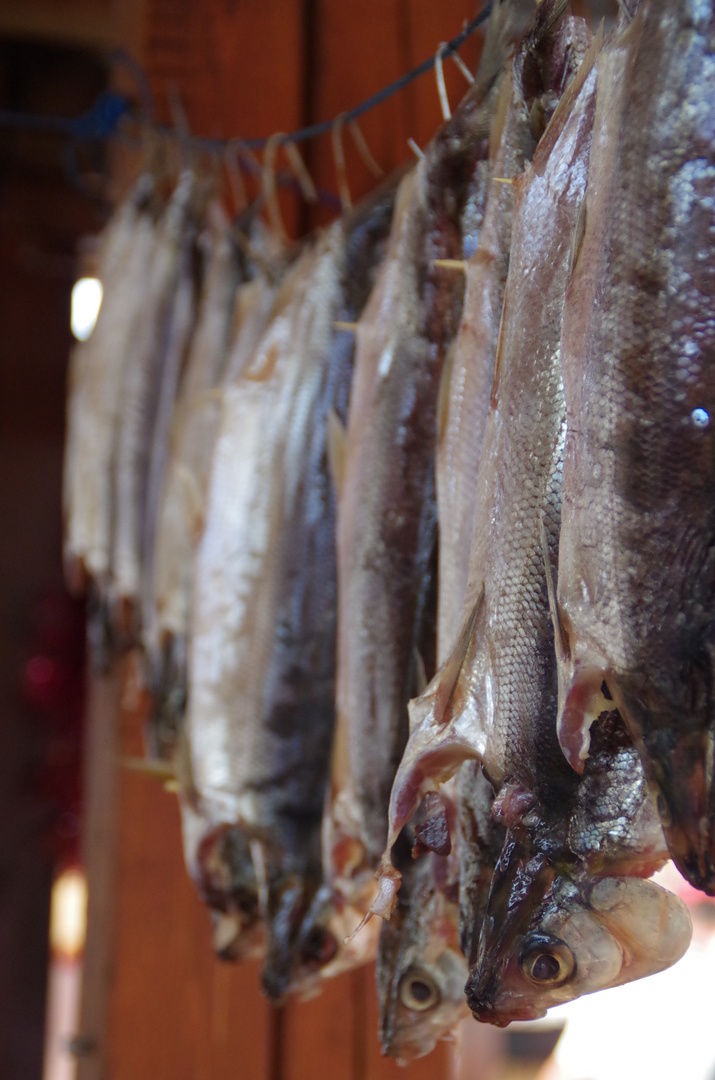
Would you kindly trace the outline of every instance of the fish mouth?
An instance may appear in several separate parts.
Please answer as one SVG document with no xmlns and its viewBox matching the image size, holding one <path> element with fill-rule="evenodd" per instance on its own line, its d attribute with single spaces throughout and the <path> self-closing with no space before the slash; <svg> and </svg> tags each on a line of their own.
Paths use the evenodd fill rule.
<svg viewBox="0 0 715 1080">
<path fill-rule="evenodd" d="M 546 1016 L 547 1010 L 541 1007 L 523 1005 L 521 1006 L 511 1005 L 501 1008 L 489 1003 L 485 1003 L 471 1008 L 472 1015 L 478 1022 L 487 1023 L 500 1028 L 506 1027 L 512 1022 L 536 1020 Z"/>
<path fill-rule="evenodd" d="M 321 972 L 332 964 L 339 955 L 340 944 L 329 922 L 332 906 L 329 890 L 315 887 L 311 880 L 292 875 L 269 889 L 268 910 L 268 947 L 262 977 L 263 990 L 274 1003 L 280 1003 L 287 995 L 310 996 L 319 991 Z"/>
</svg>

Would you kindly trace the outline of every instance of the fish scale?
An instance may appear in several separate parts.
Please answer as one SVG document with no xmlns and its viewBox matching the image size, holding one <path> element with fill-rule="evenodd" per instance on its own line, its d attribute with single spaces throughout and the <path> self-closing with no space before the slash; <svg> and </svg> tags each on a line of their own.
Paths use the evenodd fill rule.
<svg viewBox="0 0 715 1080">
<path fill-rule="evenodd" d="M 536 742 L 528 745 L 529 758 L 519 766 L 513 761 L 513 747 L 507 739 L 505 760 L 512 762 L 494 805 L 509 830 L 493 878 L 475 964 L 467 985 L 467 1000 L 477 1018 L 499 1025 L 540 1016 L 550 1007 L 583 994 L 639 978 L 673 964 L 687 948 L 691 930 L 687 911 L 680 899 L 645 880 L 667 857 L 662 833 L 654 814 L 640 762 L 618 712 L 601 711 L 596 726 L 593 751 L 577 784 L 554 762 L 556 654 L 552 644 L 547 654 L 550 688 L 544 713 L 532 721 Z M 545 180 L 546 199 L 557 198 L 573 231 L 577 227 L 589 163 L 590 131 L 612 50 L 608 48 L 588 75 L 580 95 L 565 119 L 547 158 L 538 148 L 530 181 L 537 190 Z M 554 251 L 555 276 L 552 285 L 563 309 L 571 266 L 570 251 Z M 569 147 L 578 154 L 577 185 L 549 191 L 549 179 L 564 179 L 560 166 L 569 161 Z M 555 468 L 549 485 L 553 512 L 559 511 L 560 469 Z M 544 579 L 553 616 L 553 558 Z M 546 242 L 553 218 L 548 212 L 541 214 L 541 233 Z M 556 365 L 566 373 L 567 354 L 557 349 Z M 579 147 L 577 136 L 579 123 L 588 139 Z M 552 341 L 558 346 L 562 326 L 556 325 Z M 594 137 L 590 152 L 591 162 L 599 147 Z"/>
<path fill-rule="evenodd" d="M 564 476 L 564 518 L 559 574 L 559 606 L 564 644 L 560 657 L 559 739 L 569 761 L 579 769 L 588 750 L 591 703 L 604 677 L 637 744 L 659 805 L 668 843 L 679 868 L 695 886 L 715 893 L 715 797 L 712 773 L 713 712 L 711 643 L 715 601 L 715 444 L 709 417 L 715 415 L 715 259 L 715 133 L 711 105 L 715 91 L 715 14 L 712 3 L 645 1 L 618 45 L 602 57 L 603 87 L 595 119 L 599 153 L 592 158 L 585 232 L 567 305 L 564 333 L 564 378 L 572 432 L 567 443 Z"/>
<path fill-rule="evenodd" d="M 552 522 L 550 476 L 557 469 L 564 414 L 557 346 L 562 304 L 550 294 L 550 280 L 539 285 L 524 308 L 519 286 L 529 279 L 528 270 L 539 262 L 540 250 L 529 246 L 533 227 L 522 222 L 520 243 L 513 232 L 509 267 L 491 397 L 493 403 L 487 421 L 476 484 L 476 522 L 470 558 L 469 585 L 463 608 L 462 626 L 455 647 L 424 694 L 410 704 L 411 732 L 391 793 L 388 844 L 381 866 L 380 890 L 371 911 L 388 916 L 400 878 L 389 859 L 389 850 L 429 787 L 450 777 L 465 758 L 482 757 L 489 777 L 498 784 L 509 768 L 507 742 L 513 747 L 512 761 L 517 769 L 530 749 L 543 755 L 540 741 L 523 721 L 526 716 L 538 716 L 556 700 L 555 669 L 547 679 L 551 629 L 540 535 L 542 511 Z M 587 37 L 585 24 L 558 23 L 564 4 L 543 4 L 517 49 L 506 79 L 507 116 L 502 137 L 530 158 L 536 143 L 531 131 L 533 104 L 541 92 L 545 111 L 556 107 L 547 78 L 560 84 L 572 77 L 583 56 Z M 523 337 L 529 344 L 515 362 L 507 361 L 507 339 L 515 339 L 508 355 L 516 352 L 516 343 Z M 536 186 L 524 185 L 524 173 L 514 181 L 517 197 L 532 197 Z M 568 224 L 552 231 L 558 245 L 569 245 Z M 560 766 L 557 744 L 551 754 L 556 772 Z M 520 262 L 514 267 L 514 251 L 518 250 Z M 554 273 L 550 259 L 545 261 L 550 275 Z M 536 97 L 527 96 L 527 81 Z"/>
</svg>

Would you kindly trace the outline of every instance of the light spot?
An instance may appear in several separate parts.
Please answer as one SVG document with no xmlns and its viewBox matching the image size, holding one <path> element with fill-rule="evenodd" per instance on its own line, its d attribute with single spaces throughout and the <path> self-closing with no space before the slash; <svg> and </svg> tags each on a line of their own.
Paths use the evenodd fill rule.
<svg viewBox="0 0 715 1080">
<path fill-rule="evenodd" d="M 695 426 L 703 429 L 708 427 L 710 423 L 710 415 L 704 408 L 695 408 L 691 414 L 691 421 Z"/>
<path fill-rule="evenodd" d="M 76 282 L 72 290 L 71 301 L 71 315 L 70 320 L 72 332 L 76 339 L 83 341 L 88 339 L 96 323 L 102 300 L 102 283 L 96 278 L 82 278 Z"/>
</svg>

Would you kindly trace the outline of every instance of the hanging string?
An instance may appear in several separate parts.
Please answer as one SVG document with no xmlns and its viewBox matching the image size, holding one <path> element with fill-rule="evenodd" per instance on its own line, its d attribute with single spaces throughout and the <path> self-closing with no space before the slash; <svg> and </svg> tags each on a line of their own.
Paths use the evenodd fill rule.
<svg viewBox="0 0 715 1080">
<path fill-rule="evenodd" d="M 107 92 L 102 94 L 88 112 L 77 118 L 67 118 L 37 115 L 0 110 L 0 127 L 61 133 L 75 139 L 107 139 L 117 134 L 120 121 L 131 113 L 131 102 L 122 94 Z M 133 119 L 150 124 L 163 133 L 210 153 L 222 154 L 227 144 L 232 143 L 241 151 L 265 149 L 269 138 L 234 139 L 215 139 L 177 131 L 167 126 L 154 124 L 150 113 L 142 115 L 133 114 Z M 342 115 L 342 123 L 351 128 L 359 118 L 434 68 L 436 57 L 431 56 L 416 67 L 358 105 Z M 440 47 L 439 59 L 455 54 L 460 47 L 489 17 L 492 5 L 488 3 L 482 10 L 457 36 Z M 280 135 L 280 145 L 299 143 L 332 132 L 336 121 L 332 119 Z M 251 163 L 248 171 L 255 171 Z"/>
</svg>

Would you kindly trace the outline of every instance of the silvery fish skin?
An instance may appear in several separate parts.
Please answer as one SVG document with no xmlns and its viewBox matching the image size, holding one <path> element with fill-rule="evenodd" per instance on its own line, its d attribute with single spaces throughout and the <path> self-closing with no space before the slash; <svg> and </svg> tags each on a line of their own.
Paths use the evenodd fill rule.
<svg viewBox="0 0 715 1080">
<path fill-rule="evenodd" d="M 449 1035 L 466 1013 L 463 988 L 468 972 L 467 965 L 459 947 L 456 858 L 427 853 L 404 865 L 405 885 L 392 921 L 382 924 L 377 966 L 377 981 L 380 1004 L 380 1039 L 384 1053 L 405 1063 L 430 1053 L 437 1041 Z"/>
<path fill-rule="evenodd" d="M 483 163 L 483 186 L 470 208 L 469 231 L 465 237 L 466 285 L 461 325 L 448 363 L 448 378 L 437 452 L 437 502 L 440 527 L 439 572 L 438 663 L 444 662 L 457 637 L 468 579 L 468 569 L 477 509 L 474 477 L 477 471 L 490 404 L 495 355 L 509 261 L 514 194 L 513 186 L 507 182 L 518 174 L 533 151 L 533 141 L 545 119 L 544 104 L 539 103 L 527 123 L 525 114 L 514 108 L 513 73 L 508 67 L 501 82 L 489 136 L 489 159 Z M 565 25 L 564 34 L 570 35 L 578 50 L 584 50 L 587 40 L 583 25 L 574 19 Z"/>
<path fill-rule="evenodd" d="M 464 759 L 479 758 L 497 790 L 515 769 L 528 769 L 527 787 L 543 778 L 544 791 L 535 794 L 556 804 L 574 782 L 560 761 L 553 730 L 556 708 L 556 669 L 544 558 L 554 561 L 558 542 L 561 467 L 565 429 L 565 413 L 560 366 L 561 319 L 573 230 L 585 186 L 595 81 L 592 76 L 574 111 L 561 105 L 540 142 L 533 161 L 515 181 L 516 197 L 510 261 L 490 409 L 477 478 L 477 505 L 468 594 L 465 600 L 462 628 L 454 650 L 423 695 L 410 705 L 411 736 L 391 796 L 388 850 L 381 866 L 380 894 L 372 910 L 388 916 L 399 880 L 389 861 L 389 849 L 427 791 L 451 776 Z M 571 44 L 578 34 L 554 32 L 555 9 L 542 3 L 531 32 L 521 44 L 514 61 L 513 106 L 516 125 L 527 126 L 534 107 L 524 95 L 532 54 L 542 55 L 547 105 L 552 84 L 567 83 L 584 52 Z M 574 84 L 567 101 L 576 96 L 583 77 Z"/>
<path fill-rule="evenodd" d="M 68 403 L 68 428 L 64 479 L 65 535 L 64 547 L 67 576 L 80 587 L 87 575 L 93 578 L 105 593 L 110 563 L 111 533 L 115 512 L 111 481 L 113 457 L 127 352 L 135 320 L 143 302 L 146 270 L 155 246 L 155 227 L 146 205 L 151 192 L 151 181 L 143 176 L 135 190 L 116 212 L 103 237 L 99 273 L 103 288 L 102 304 L 96 325 L 89 339 L 75 347 L 71 364 Z"/>
<path fill-rule="evenodd" d="M 335 535 L 336 527 L 336 487 L 340 482 L 340 450 L 331 440 L 346 421 L 355 349 L 355 333 L 349 329 L 364 309 L 384 253 L 392 219 L 397 182 L 392 177 L 345 215 L 334 228 L 339 229 L 344 251 L 338 271 L 339 288 L 333 334 L 329 346 L 313 432 L 306 454 L 305 476 L 284 564 L 281 594 L 287 598 L 277 620 L 281 629 L 274 653 L 274 667 L 283 690 L 274 697 L 298 718 L 305 713 L 310 719 L 310 731 L 315 733 L 322 713 L 324 732 L 310 735 L 306 755 L 316 758 L 313 739 L 320 739 L 326 755 L 330 751 L 335 712 L 335 686 L 337 598 Z M 320 843 L 323 805 L 313 818 L 310 833 L 311 857 L 299 907 L 293 913 L 304 913 L 298 932 L 284 938 L 286 952 L 281 963 L 274 964 L 288 991 L 306 997 L 321 991 L 323 982 L 375 955 L 369 941 L 346 945 L 345 938 L 355 927 L 342 902 L 323 881 Z M 322 798 L 328 768 L 322 773 Z"/>
<path fill-rule="evenodd" d="M 196 181 L 191 172 L 182 175 L 157 228 L 156 240 L 144 281 L 142 302 L 135 319 L 125 353 L 125 372 L 119 404 L 119 419 L 112 463 L 114 494 L 114 516 L 112 524 L 111 591 L 117 610 L 116 621 L 120 632 L 136 633 L 139 616 L 138 606 L 143 581 L 142 558 L 148 547 L 147 529 L 151 530 L 153 513 L 147 517 L 147 511 L 159 494 L 157 489 L 161 466 L 161 440 L 168 430 L 174 391 L 193 317 L 188 247 L 194 242 L 187 228 Z M 159 417 L 161 430 L 155 429 Z"/>
<path fill-rule="evenodd" d="M 477 472 L 490 401 L 494 359 L 507 270 L 513 196 L 511 185 L 492 182 L 492 176 L 509 177 L 519 170 L 494 151 L 506 145 L 494 130 L 494 121 L 489 139 L 490 161 L 482 163 L 483 181 L 481 195 L 487 206 L 480 206 L 482 219 L 475 251 L 465 266 L 465 299 L 459 331 L 450 353 L 445 386 L 446 400 L 440 418 L 436 473 L 439 529 L 438 660 L 443 662 L 454 643 L 467 586 L 469 561 L 476 509 L 474 476 Z"/>
<path fill-rule="evenodd" d="M 635 740 L 655 796 L 669 848 L 681 872 L 694 886 L 715 894 L 715 817 L 712 629 L 715 612 L 715 369 L 710 361 L 715 345 L 715 262 L 710 241 L 715 229 L 715 130 L 713 125 L 715 13 L 711 2 L 644 0 L 631 25 L 599 61 L 599 89 L 584 235 L 565 312 L 563 370 L 570 429 L 564 465 L 564 511 L 558 585 L 560 665 L 559 740 L 570 763 L 579 770 L 588 752 L 590 719 L 599 711 L 599 691 L 604 680 Z"/>
<path fill-rule="evenodd" d="M 285 991 L 312 992 L 316 974 L 332 962 L 339 966 L 342 939 L 322 916 L 315 918 L 313 904 L 322 886 L 321 831 L 335 719 L 337 604 L 336 536 L 336 492 L 329 471 L 329 439 L 331 422 L 345 423 L 353 371 L 355 337 L 341 328 L 342 323 L 354 321 L 365 304 L 390 226 L 395 192 L 390 181 L 334 225 L 337 248 L 331 332 L 323 358 L 323 376 L 305 449 L 302 484 L 292 518 L 287 520 L 277 619 L 278 631 L 266 683 L 266 699 L 271 702 L 269 721 L 279 729 L 291 727 L 305 732 L 301 756 L 310 760 L 310 768 L 286 806 L 284 828 L 289 830 L 300 813 L 303 828 L 295 841 L 304 847 L 297 864 L 300 878 L 295 889 L 285 888 L 269 939 L 269 950 L 262 981 L 270 997 L 280 997 Z M 279 872 L 285 878 L 284 855 Z M 297 448 L 288 447 L 288 455 L 297 454 Z"/>
<path fill-rule="evenodd" d="M 297 929 L 291 923 L 302 900 L 304 860 L 320 862 L 318 850 L 313 856 L 312 829 L 319 828 L 332 722 L 332 692 L 314 716 L 307 703 L 291 701 L 290 671 L 282 670 L 277 649 L 292 649 L 295 619 L 318 598 L 323 579 L 311 574 L 316 591 L 300 595 L 285 577 L 292 574 L 291 546 L 302 547 L 311 540 L 296 529 L 296 514 L 302 510 L 304 485 L 319 480 L 303 476 L 313 432 L 337 306 L 344 244 L 337 225 L 309 247 L 292 267 L 279 290 L 271 320 L 243 377 L 224 391 L 221 423 L 214 456 L 204 532 L 198 545 L 189 666 L 189 697 L 186 721 L 195 790 L 216 824 L 236 825 L 249 840 L 269 934 L 268 958 L 272 965 L 268 991 L 279 996 L 286 972 L 272 972 L 285 959 L 274 954 Z M 330 666 L 317 625 L 304 647 L 317 649 L 316 694 L 324 694 L 320 674 L 332 690 Z"/>
<path fill-rule="evenodd" d="M 337 727 L 331 799 L 327 812 L 324 843 L 326 880 L 362 915 L 374 894 L 374 870 L 385 842 L 385 822 L 391 782 L 407 736 L 407 701 L 417 681 L 416 653 L 425 616 L 429 616 L 427 596 L 436 537 L 434 481 L 438 389 L 447 348 L 458 327 L 463 289 L 462 276 L 435 264 L 437 259 L 462 257 L 461 214 L 479 160 L 485 156 L 492 97 L 509 37 L 505 31 L 469 94 L 425 151 L 425 156 L 400 184 L 388 253 L 357 331 L 356 369 L 348 420 L 345 473 L 338 514 L 338 569 L 339 573 Z M 427 670 L 435 660 L 421 656 Z"/>
<path fill-rule="evenodd" d="M 187 639 L 190 617 L 195 547 L 202 530 L 209 473 L 221 411 L 222 384 L 230 385 L 248 361 L 267 322 L 276 287 L 261 271 L 258 275 L 236 247 L 232 227 L 219 207 L 213 207 L 206 275 L 198 319 L 172 419 L 169 454 L 160 503 L 148 609 L 145 614 L 143 633 L 155 710 L 149 733 L 152 752 L 160 757 L 171 757 L 185 708 Z M 255 222 L 237 222 L 235 229 L 247 228 L 255 244 Z"/>
<path fill-rule="evenodd" d="M 561 319 L 587 178 L 597 87 L 597 69 L 591 66 L 599 42 L 554 117 L 517 192 L 512 254 L 499 359 L 505 404 L 519 433 L 530 438 L 533 455 L 525 486 L 527 503 L 520 506 L 517 528 L 526 528 L 538 473 L 535 462 L 542 461 L 543 505 L 531 510 L 540 517 L 542 561 L 537 563 L 532 520 L 531 549 L 521 586 L 530 618 L 513 624 L 520 639 L 513 669 L 495 670 L 494 721 L 481 761 L 498 792 L 492 812 L 509 831 L 494 874 L 476 958 L 467 987 L 467 1002 L 478 1019 L 499 1025 L 543 1015 L 550 1005 L 652 973 L 672 964 L 687 948 L 690 932 L 688 915 L 679 899 L 632 875 L 653 873 L 666 858 L 662 834 L 654 817 L 638 759 L 617 715 L 603 714 L 599 750 L 581 784 L 560 763 L 555 729 L 557 677 L 553 630 L 543 618 L 553 606 L 553 585 L 558 539 L 565 407 L 561 389 Z M 537 409 L 532 410 L 509 381 L 510 376 L 530 385 L 522 364 L 535 357 L 531 388 L 541 387 Z M 503 455 L 504 475 L 519 475 L 518 457 Z M 500 540 L 507 548 L 517 535 L 506 524 Z M 551 445 L 555 451 L 551 462 L 539 449 Z M 500 676 L 512 696 L 500 697 Z M 533 683 L 525 694 L 522 681 L 527 674 Z M 530 347 L 530 334 L 538 335 L 538 345 Z M 531 635 L 532 660 L 525 649 Z M 506 497 L 495 504 L 509 507 Z M 538 325 L 535 310 L 544 313 Z"/>
</svg>

